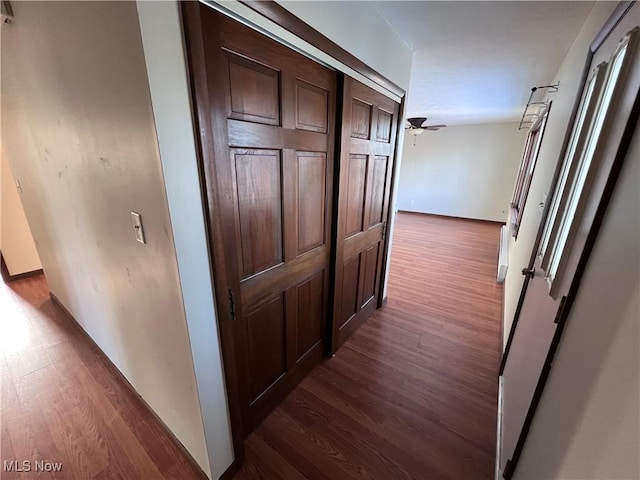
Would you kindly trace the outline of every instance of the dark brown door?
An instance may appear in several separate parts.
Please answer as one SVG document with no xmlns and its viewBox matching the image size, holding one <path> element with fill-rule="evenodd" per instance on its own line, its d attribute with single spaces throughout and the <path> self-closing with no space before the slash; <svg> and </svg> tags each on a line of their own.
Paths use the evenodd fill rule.
<svg viewBox="0 0 640 480">
<path fill-rule="evenodd" d="M 340 157 L 340 180 L 338 206 L 334 315 L 332 348 L 334 352 L 377 307 L 380 292 L 394 152 L 397 131 L 399 104 L 368 87 L 350 78 L 345 76 L 343 100 L 341 150 Z"/>
<path fill-rule="evenodd" d="M 220 319 L 231 333 L 223 337 L 223 348 L 233 349 L 237 366 L 237 378 L 245 435 L 249 432 L 322 357 L 327 329 L 331 229 L 336 73 L 200 3 L 204 60 L 206 64 L 206 91 L 211 119 L 212 155 L 204 154 L 210 209 L 220 209 L 220 241 L 211 240 L 217 267 L 224 265 L 226 285 L 216 284 L 218 303 L 230 302 L 229 318 Z"/>
</svg>

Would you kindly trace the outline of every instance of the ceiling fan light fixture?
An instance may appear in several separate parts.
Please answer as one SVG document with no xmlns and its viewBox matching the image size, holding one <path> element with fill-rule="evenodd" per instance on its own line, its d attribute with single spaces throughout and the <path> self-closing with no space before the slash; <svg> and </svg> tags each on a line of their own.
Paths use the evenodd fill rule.
<svg viewBox="0 0 640 480">
<path fill-rule="evenodd" d="M 408 134 L 409 133 L 415 136 L 420 135 L 426 130 L 422 128 L 412 128 L 408 130 Z"/>
</svg>

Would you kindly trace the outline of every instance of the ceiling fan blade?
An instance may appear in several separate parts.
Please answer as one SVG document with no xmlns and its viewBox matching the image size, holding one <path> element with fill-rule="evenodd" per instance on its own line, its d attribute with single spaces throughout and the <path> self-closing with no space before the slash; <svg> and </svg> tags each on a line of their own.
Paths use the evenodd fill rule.
<svg viewBox="0 0 640 480">
<path fill-rule="evenodd" d="M 443 124 L 440 124 L 436 125 L 429 125 L 422 128 L 431 129 L 438 129 L 447 127 L 447 125 Z"/>
</svg>

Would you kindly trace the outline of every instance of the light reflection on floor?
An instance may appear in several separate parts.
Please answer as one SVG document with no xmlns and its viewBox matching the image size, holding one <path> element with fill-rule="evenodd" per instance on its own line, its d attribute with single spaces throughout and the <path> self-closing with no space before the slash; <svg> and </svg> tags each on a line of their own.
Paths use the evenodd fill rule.
<svg viewBox="0 0 640 480">
<path fill-rule="evenodd" d="M 0 281 L 0 350 L 4 353 L 15 353 L 23 350 L 29 345 L 29 321 L 26 314 L 17 301 L 16 294 L 8 285 Z"/>
</svg>

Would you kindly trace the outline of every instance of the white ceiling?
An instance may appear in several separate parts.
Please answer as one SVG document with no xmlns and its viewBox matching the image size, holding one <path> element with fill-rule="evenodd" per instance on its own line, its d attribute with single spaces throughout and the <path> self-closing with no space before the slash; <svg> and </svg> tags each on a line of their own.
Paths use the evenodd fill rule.
<svg viewBox="0 0 640 480">
<path fill-rule="evenodd" d="M 413 63 L 407 108 L 407 117 L 424 116 L 429 117 L 429 123 L 468 124 L 519 120 L 532 86 L 545 85 L 551 82 L 592 7 L 594 2 L 572 1 L 377 1 L 372 3 L 379 13 L 413 51 Z"/>
</svg>

